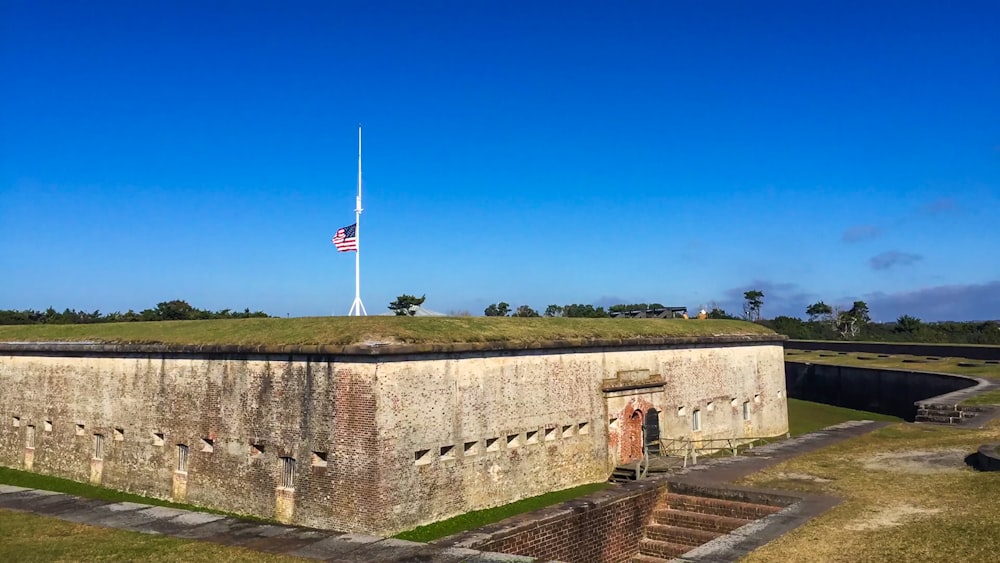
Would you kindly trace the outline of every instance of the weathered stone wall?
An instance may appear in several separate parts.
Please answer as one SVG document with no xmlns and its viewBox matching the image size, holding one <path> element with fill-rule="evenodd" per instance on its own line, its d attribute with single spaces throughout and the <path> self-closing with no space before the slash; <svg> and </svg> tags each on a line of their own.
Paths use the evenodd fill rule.
<svg viewBox="0 0 1000 563">
<path fill-rule="evenodd" d="M 47 351 L 0 345 L 0 464 L 61 476 L 120 489 L 313 526 L 385 535 L 470 511 L 607 478 L 615 464 L 641 450 L 641 440 L 621 433 L 633 412 L 658 411 L 663 437 L 717 437 L 777 435 L 787 430 L 781 342 L 724 343 L 484 351 L 359 355 L 225 353 L 200 351 L 143 352 L 138 348 L 71 353 L 71 347 Z M 95 433 L 103 436 L 101 460 L 95 461 Z M 36 427 L 34 448 L 27 449 L 28 425 Z M 700 411 L 701 431 L 692 431 L 693 411 Z M 187 446 L 187 467 L 181 468 L 180 445 Z M 286 483 L 289 467 L 294 467 L 294 482 Z"/>
<path fill-rule="evenodd" d="M 5 419 L 0 426 L 0 464 L 21 467 L 26 448 L 25 426 L 37 426 L 32 470 L 82 481 L 92 480 L 108 487 L 270 518 L 275 516 L 284 457 L 295 459 L 296 522 L 319 527 L 367 529 L 378 525 L 378 516 L 361 509 L 377 497 L 376 464 L 373 384 L 374 364 L 356 363 L 343 365 L 296 356 L 226 357 L 145 355 L 86 357 L 15 355 L 0 359 L 0 403 Z M 100 470 L 94 475 L 95 435 L 103 437 Z M 186 471 L 178 474 L 179 444 L 188 447 Z M 327 467 L 320 466 L 323 453 L 327 456 Z M 52 431 L 42 430 L 48 420 Z"/>
</svg>

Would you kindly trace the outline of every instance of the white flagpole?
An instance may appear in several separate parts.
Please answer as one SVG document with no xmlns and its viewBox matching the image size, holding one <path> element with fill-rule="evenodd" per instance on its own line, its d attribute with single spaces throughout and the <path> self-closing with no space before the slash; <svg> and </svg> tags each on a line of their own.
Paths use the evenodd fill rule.
<svg viewBox="0 0 1000 563">
<path fill-rule="evenodd" d="M 358 133 L 358 140 L 359 144 L 358 153 L 358 194 L 356 200 L 356 212 L 355 233 L 357 249 L 355 252 L 355 297 L 349 312 L 349 316 L 366 316 L 367 314 L 360 296 L 360 217 L 362 210 L 361 200 L 362 180 L 362 135 L 361 124 L 359 124 Z"/>
</svg>

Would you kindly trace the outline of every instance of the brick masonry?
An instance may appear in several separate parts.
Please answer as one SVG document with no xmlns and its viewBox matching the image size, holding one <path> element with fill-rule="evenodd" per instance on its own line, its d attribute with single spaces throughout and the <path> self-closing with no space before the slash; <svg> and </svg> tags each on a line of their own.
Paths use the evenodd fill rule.
<svg viewBox="0 0 1000 563">
<path fill-rule="evenodd" d="M 435 543 L 442 546 L 455 546 L 562 561 L 615 563 L 628 561 L 638 550 L 644 529 L 658 501 L 666 490 L 666 481 L 644 481 L 629 483 L 554 507 L 519 516 L 463 534 L 445 538 Z"/>
</svg>

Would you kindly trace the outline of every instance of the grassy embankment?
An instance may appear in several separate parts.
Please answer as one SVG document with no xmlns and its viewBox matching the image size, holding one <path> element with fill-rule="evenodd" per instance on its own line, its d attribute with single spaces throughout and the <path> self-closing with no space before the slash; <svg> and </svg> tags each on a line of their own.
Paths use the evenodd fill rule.
<svg viewBox="0 0 1000 563">
<path fill-rule="evenodd" d="M 477 342 L 509 342 L 513 344 L 529 344 L 553 340 L 583 341 L 593 339 L 616 339 L 646 337 L 683 337 L 775 334 L 765 327 L 741 321 L 717 320 L 648 319 L 520 318 L 449 317 L 369 317 L 268 318 L 91 324 L 85 325 L 0 325 L 0 341 L 61 341 L 150 344 L 274 346 L 289 345 L 343 345 L 369 343 L 443 344 Z"/>
</svg>

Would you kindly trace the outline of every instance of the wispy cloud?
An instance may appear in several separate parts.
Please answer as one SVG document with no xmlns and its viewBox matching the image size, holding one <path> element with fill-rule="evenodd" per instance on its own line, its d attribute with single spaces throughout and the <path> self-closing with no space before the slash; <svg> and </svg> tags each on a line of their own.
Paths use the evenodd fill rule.
<svg viewBox="0 0 1000 563">
<path fill-rule="evenodd" d="M 880 321 L 889 321 L 904 315 L 910 315 L 928 321 L 957 320 L 1000 320 L 1000 281 L 992 281 L 982 284 L 968 284 L 928 287 L 910 291 L 891 293 L 878 292 L 864 296 L 872 312 L 873 318 Z"/>
<path fill-rule="evenodd" d="M 948 198 L 940 198 L 924 205 L 919 208 L 919 210 L 922 214 L 929 215 L 938 215 L 955 211 L 957 207 L 955 200 Z"/>
<path fill-rule="evenodd" d="M 869 264 L 873 270 L 886 270 L 898 266 L 906 266 L 911 265 L 923 259 L 922 255 L 897 251 L 888 251 L 869 258 Z"/>
<path fill-rule="evenodd" d="M 882 234 L 882 230 L 878 227 L 871 225 L 858 225 L 848 228 L 842 235 L 842 241 L 844 242 L 851 243 L 874 239 Z"/>
</svg>

